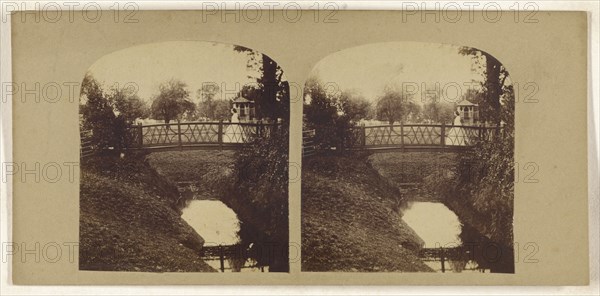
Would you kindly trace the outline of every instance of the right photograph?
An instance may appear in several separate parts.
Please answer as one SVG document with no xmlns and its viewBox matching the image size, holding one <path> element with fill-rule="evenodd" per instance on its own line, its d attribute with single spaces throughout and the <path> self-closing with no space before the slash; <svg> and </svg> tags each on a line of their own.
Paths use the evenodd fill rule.
<svg viewBox="0 0 600 296">
<path fill-rule="evenodd" d="M 514 139 L 515 88 L 507 70 L 497 58 L 484 50 L 463 45 L 410 42 L 390 42 L 364 45 L 335 52 L 318 62 L 304 86 L 301 214 L 302 240 L 302 272 L 453 272 L 514 273 L 513 215 L 515 174 Z"/>
</svg>

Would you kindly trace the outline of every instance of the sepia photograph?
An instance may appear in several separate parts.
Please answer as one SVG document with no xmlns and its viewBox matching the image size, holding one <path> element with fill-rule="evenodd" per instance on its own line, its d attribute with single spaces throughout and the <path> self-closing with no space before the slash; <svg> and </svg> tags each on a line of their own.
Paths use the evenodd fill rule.
<svg viewBox="0 0 600 296">
<path fill-rule="evenodd" d="M 282 69 L 268 56 L 248 48 L 228 44 L 196 41 L 173 41 L 134 46 L 111 53 L 96 61 L 82 78 L 80 103 L 81 163 L 80 206 L 80 249 L 79 266 L 81 270 L 163 272 L 285 272 L 289 271 L 288 248 L 288 190 L 289 86 Z"/>
<path fill-rule="evenodd" d="M 1 269 L 2 295 L 39 292 L 55 284 L 60 294 L 87 293 L 99 288 L 108 293 L 200 293 L 215 294 L 225 287 L 236 294 L 297 292 L 361 294 L 379 292 L 468 294 L 534 290 L 546 294 L 559 291 L 587 294 L 598 281 L 597 190 L 594 151 L 590 60 L 591 11 L 570 6 L 569 11 L 538 2 L 539 10 L 530 3 L 444 3 L 389 3 L 379 7 L 356 2 L 162 2 L 33 3 L 22 5 L 8 1 L 2 26 L 1 77 L 2 148 Z"/>
<path fill-rule="evenodd" d="M 493 55 L 476 48 L 443 44 L 408 42 L 391 42 L 364 45 L 336 52 L 320 60 L 313 69 L 304 90 L 302 193 L 302 271 L 368 272 L 453 272 L 514 273 L 513 229 L 514 173 L 514 91 L 508 71 Z"/>
</svg>

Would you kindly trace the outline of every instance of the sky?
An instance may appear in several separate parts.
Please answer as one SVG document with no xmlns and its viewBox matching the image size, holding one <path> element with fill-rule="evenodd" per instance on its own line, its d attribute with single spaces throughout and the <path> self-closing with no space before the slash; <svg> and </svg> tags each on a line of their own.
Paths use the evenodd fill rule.
<svg viewBox="0 0 600 296">
<path fill-rule="evenodd" d="M 357 91 L 370 101 L 375 101 L 387 85 L 394 85 L 400 89 L 404 87 L 416 93 L 417 102 L 421 102 L 422 95 L 426 95 L 428 90 L 435 90 L 436 82 L 443 98 L 450 102 L 459 100 L 457 98 L 470 87 L 463 83 L 470 83 L 474 80 L 480 82 L 483 78 L 481 71 L 477 69 L 471 57 L 458 54 L 459 47 L 450 45 L 414 42 L 394 42 L 390 43 L 377 43 L 351 48 L 334 53 L 321 60 L 313 69 L 311 74 L 321 78 L 322 83 L 335 82 L 340 91 L 349 90 Z"/>
<path fill-rule="evenodd" d="M 162 83 L 174 78 L 181 80 L 187 84 L 190 92 L 190 98 L 196 102 L 196 90 L 201 88 L 204 83 L 216 82 L 221 87 L 221 93 L 215 98 L 231 98 L 246 84 L 256 81 L 248 78 L 249 75 L 256 76 L 256 71 L 247 69 L 248 54 L 235 52 L 232 45 L 218 43 L 191 41 L 173 41 L 135 46 L 108 54 L 96 61 L 89 69 L 92 74 L 106 89 L 118 83 L 119 87 L 133 82 L 138 88 L 138 96 L 144 100 L 150 102 L 153 96 L 158 93 L 158 86 Z"/>
<path fill-rule="evenodd" d="M 418 103 L 431 90 L 435 90 L 436 82 L 442 98 L 449 102 L 458 102 L 460 97 L 468 88 L 464 83 L 482 80 L 481 70 L 477 70 L 471 57 L 459 55 L 457 46 L 432 43 L 408 42 L 392 42 L 364 45 L 336 52 L 324 58 L 316 64 L 310 76 L 317 75 L 324 82 L 333 82 L 341 90 L 355 90 L 371 101 L 376 101 L 386 86 L 394 85 L 400 89 L 410 87 L 415 94 Z M 108 54 L 96 61 L 89 69 L 93 76 L 107 89 L 116 84 L 122 86 L 133 82 L 138 88 L 138 96 L 149 103 L 158 92 L 158 85 L 172 78 L 179 79 L 188 84 L 191 99 L 196 102 L 196 90 L 202 87 L 203 83 L 216 82 L 221 88 L 221 93 L 216 98 L 228 99 L 233 98 L 243 85 L 256 81 L 247 77 L 257 75 L 256 71 L 247 69 L 248 54 L 235 52 L 232 45 L 217 43 L 193 41 L 173 41 L 135 46 Z"/>
</svg>

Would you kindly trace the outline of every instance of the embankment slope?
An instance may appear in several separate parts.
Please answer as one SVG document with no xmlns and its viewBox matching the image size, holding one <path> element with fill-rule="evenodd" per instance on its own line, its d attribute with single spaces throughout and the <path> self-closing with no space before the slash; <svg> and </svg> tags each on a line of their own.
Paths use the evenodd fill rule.
<svg viewBox="0 0 600 296">
<path fill-rule="evenodd" d="M 198 253 L 203 243 L 202 238 L 183 220 L 173 205 L 178 196 L 176 187 L 162 179 L 156 173 L 145 161 L 145 155 L 128 155 L 125 159 L 109 156 L 97 156 L 87 160 L 82 164 L 81 173 L 80 202 L 80 270 L 91 270 L 141 271 L 160 272 L 191 271 L 200 272 L 215 271 L 199 257 Z"/>
<path fill-rule="evenodd" d="M 302 271 L 430 271 L 432 270 L 419 260 L 416 253 L 423 243 L 410 227 L 402 220 L 397 212 L 402 202 L 399 191 L 395 186 L 379 176 L 376 170 L 368 165 L 366 155 L 354 155 L 346 157 L 337 156 L 315 157 L 304 160 L 302 175 Z"/>
</svg>

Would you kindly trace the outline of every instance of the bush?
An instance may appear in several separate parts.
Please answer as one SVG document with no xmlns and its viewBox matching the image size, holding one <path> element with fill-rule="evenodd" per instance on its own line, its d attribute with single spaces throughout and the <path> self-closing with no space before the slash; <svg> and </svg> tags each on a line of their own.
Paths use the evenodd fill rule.
<svg viewBox="0 0 600 296">
<path fill-rule="evenodd" d="M 235 211 L 243 222 L 241 226 L 240 235 L 242 242 L 253 242 L 253 247 L 250 251 L 255 257 L 259 265 L 269 265 L 270 271 L 288 272 L 289 268 L 288 263 L 288 153 L 289 137 L 288 127 L 279 125 L 265 137 L 256 138 L 236 154 L 232 179 L 233 184 L 230 188 L 228 193 L 223 194 L 223 201 Z"/>
</svg>

